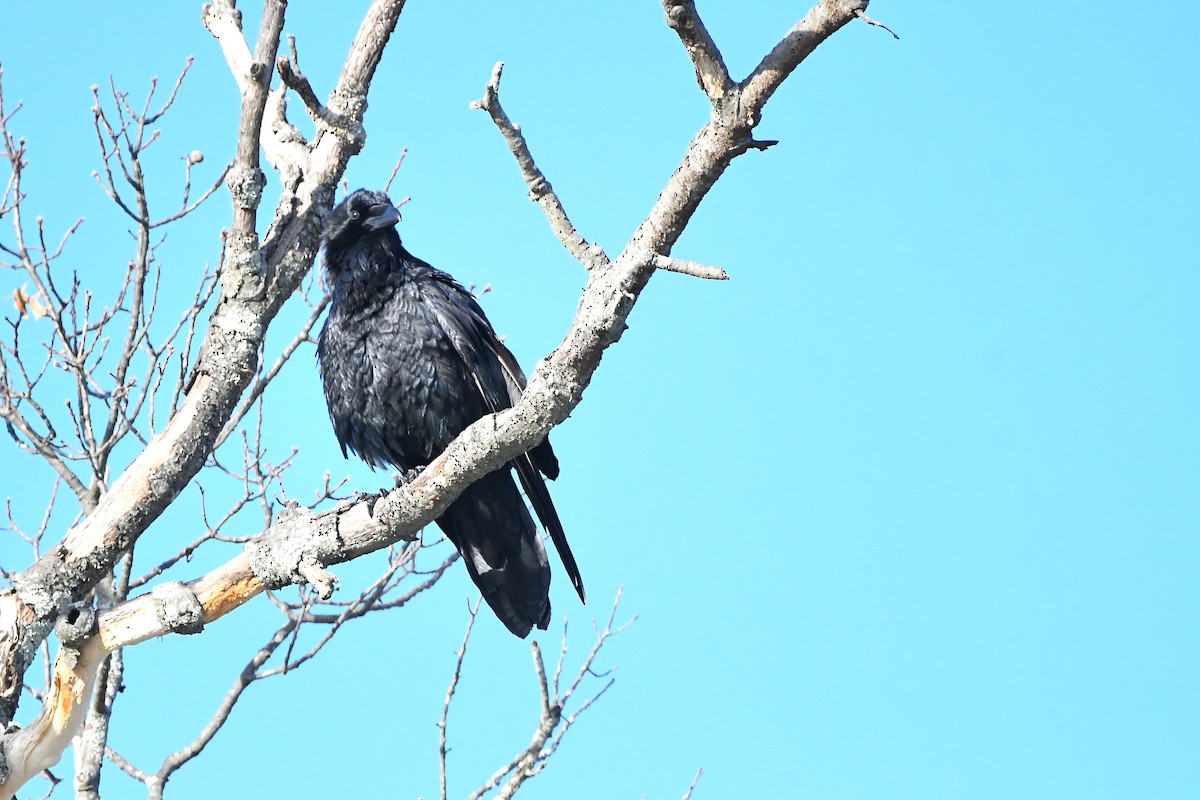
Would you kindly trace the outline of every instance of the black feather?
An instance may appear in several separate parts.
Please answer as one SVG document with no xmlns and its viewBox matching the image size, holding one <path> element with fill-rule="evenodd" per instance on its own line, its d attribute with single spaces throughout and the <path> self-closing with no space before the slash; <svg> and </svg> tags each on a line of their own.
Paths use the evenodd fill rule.
<svg viewBox="0 0 1200 800">
<path fill-rule="evenodd" d="M 404 472 L 428 465 L 463 429 L 482 416 L 512 406 L 525 386 L 525 378 L 510 351 L 500 342 L 475 298 L 449 275 L 414 257 L 403 247 L 394 226 L 400 217 L 385 194 L 359 189 L 332 211 L 323 233 L 324 263 L 332 300 L 318 343 L 319 366 L 331 420 L 344 455 L 352 451 L 372 467 L 390 466 Z M 550 618 L 548 557 L 512 473 L 514 468 L 536 515 L 550 535 L 581 600 L 585 589 L 544 480 L 558 476 L 558 461 L 548 439 L 504 467 L 479 479 L 452 503 L 436 522 L 463 555 L 468 571 L 495 613 L 513 633 L 524 638 L 535 624 L 545 630 Z"/>
</svg>

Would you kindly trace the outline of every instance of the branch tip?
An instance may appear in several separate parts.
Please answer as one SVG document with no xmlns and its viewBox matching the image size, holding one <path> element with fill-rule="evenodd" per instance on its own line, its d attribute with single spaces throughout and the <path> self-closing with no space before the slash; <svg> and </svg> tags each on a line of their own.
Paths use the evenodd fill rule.
<svg viewBox="0 0 1200 800">
<path fill-rule="evenodd" d="M 856 9 L 853 14 L 859 19 L 871 26 L 878 27 L 886 31 L 893 36 L 895 40 L 899 40 L 900 38 L 895 32 L 885 25 L 871 18 L 861 9 Z"/>
<path fill-rule="evenodd" d="M 677 33 L 694 67 L 698 84 L 714 105 L 727 95 L 734 87 L 721 53 L 699 16 L 693 0 L 678 2 L 674 0 L 663 0 L 666 24 Z"/>
<path fill-rule="evenodd" d="M 504 64 L 501 60 L 494 67 L 482 98 L 471 103 L 471 108 L 483 110 L 487 112 L 505 140 L 517 163 L 533 201 L 538 203 L 560 243 L 590 272 L 608 265 L 609 261 L 602 249 L 589 244 L 574 226 L 549 181 L 536 164 L 520 126 L 510 119 L 501 105 L 498 94 Z"/>
<path fill-rule="evenodd" d="M 654 268 L 709 280 L 729 280 L 728 273 L 722 268 L 676 259 L 650 251 L 644 251 L 642 262 Z"/>
<path fill-rule="evenodd" d="M 384 187 L 384 193 L 388 192 L 392 183 L 399 171 L 408 152 L 408 148 L 404 147 L 387 182 Z M 411 198 L 406 198 L 402 203 L 397 205 L 398 207 Z"/>
</svg>

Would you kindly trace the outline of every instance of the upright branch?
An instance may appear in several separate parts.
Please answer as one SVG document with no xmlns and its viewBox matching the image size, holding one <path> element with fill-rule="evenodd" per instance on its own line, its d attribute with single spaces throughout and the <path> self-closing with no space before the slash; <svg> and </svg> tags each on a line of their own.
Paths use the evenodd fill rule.
<svg viewBox="0 0 1200 800">
<path fill-rule="evenodd" d="M 256 213 L 266 181 L 259 165 L 259 144 L 270 85 L 270 80 L 283 29 L 286 0 L 266 0 L 253 60 L 250 64 L 242 92 L 241 120 L 237 142 L 236 165 L 229 179 L 229 187 L 234 209 L 233 225 L 235 237 L 246 237 L 246 249 L 257 248 Z M 237 248 L 235 243 L 235 261 Z"/>
<path fill-rule="evenodd" d="M 667 23 L 680 37 L 694 65 L 698 84 L 714 105 L 735 88 L 721 54 L 700 18 L 692 0 L 674 3 L 664 2 Z"/>
<path fill-rule="evenodd" d="M 445 696 L 441 718 L 438 724 L 439 734 L 439 756 L 441 800 L 448 800 L 447 754 L 449 750 L 447 744 L 447 731 L 449 711 L 462 674 L 462 669 L 469 641 L 478 613 L 480 603 L 478 599 L 474 606 L 469 609 L 469 621 L 461 644 L 457 654 L 455 667 Z"/>
</svg>

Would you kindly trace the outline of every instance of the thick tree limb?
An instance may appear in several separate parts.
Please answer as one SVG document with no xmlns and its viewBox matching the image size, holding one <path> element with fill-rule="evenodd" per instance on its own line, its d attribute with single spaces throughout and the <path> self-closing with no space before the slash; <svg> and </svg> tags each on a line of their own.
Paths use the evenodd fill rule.
<svg viewBox="0 0 1200 800">
<path fill-rule="evenodd" d="M 739 86 L 743 106 L 755 119 L 755 124 L 763 105 L 794 69 L 828 37 L 868 8 L 869 0 L 821 0 L 803 19 L 794 26 Z"/>
<path fill-rule="evenodd" d="M 97 637 L 90 635 L 96 620 L 94 612 L 88 607 L 65 616 L 59 628 L 61 647 L 53 668 L 53 677 L 43 701 L 43 712 L 27 727 L 7 735 L 4 740 L 3 761 L 4 780 L 0 784 L 0 800 L 9 800 L 24 783 L 58 761 L 62 752 L 82 726 L 97 676 L 107 654 Z"/>
</svg>

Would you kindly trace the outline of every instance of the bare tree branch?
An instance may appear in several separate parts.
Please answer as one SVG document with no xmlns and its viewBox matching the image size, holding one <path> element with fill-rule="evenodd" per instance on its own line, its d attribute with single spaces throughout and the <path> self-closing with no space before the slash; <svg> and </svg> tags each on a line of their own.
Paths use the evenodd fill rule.
<svg viewBox="0 0 1200 800">
<path fill-rule="evenodd" d="M 507 764 L 498 769 L 488 781 L 470 795 L 470 800 L 478 800 L 493 789 L 502 788 L 496 796 L 497 800 L 508 800 L 519 790 L 526 780 L 537 775 L 557 750 L 566 734 L 584 712 L 603 696 L 616 680 L 610 677 L 612 669 L 598 674 L 592 669 L 595 659 L 608 640 L 624 631 L 636 620 L 636 616 L 618 627 L 612 627 L 622 594 L 618 589 L 608 621 L 603 631 L 596 629 L 597 640 L 585 658 L 569 688 L 563 694 L 558 690 L 562 659 L 567 651 L 566 637 L 567 627 L 564 619 L 562 654 L 552 688 L 547 676 L 540 648 L 536 641 L 531 644 L 535 671 L 541 702 L 538 724 L 530 744 Z M 568 714 L 567 709 L 575 691 L 588 676 L 599 679 L 609 678 L 597 692 Z"/>
<path fill-rule="evenodd" d="M 276 527 L 265 539 L 296 536 L 304 539 L 321 530 L 334 531 L 340 546 L 317 561 L 323 566 L 347 560 L 410 536 L 443 511 L 463 487 L 544 439 L 547 432 L 574 408 L 604 349 L 618 339 L 629 311 L 651 269 L 638 242 L 651 241 L 666 250 L 727 161 L 745 150 L 740 132 L 710 123 L 703 128 L 665 190 L 616 263 L 591 277 L 575 321 L 562 345 L 535 370 L 520 401 L 512 408 L 474 423 L 414 480 L 372 503 L 370 508 L 362 502 L 340 507 L 299 523 Z M 246 557 L 241 556 L 200 582 L 225 612 L 235 597 L 243 600 L 262 590 L 262 581 L 253 575 Z M 141 626 L 138 633 L 120 640 L 131 643 L 156 634 L 154 627 Z M 288 580 L 301 581 L 296 564 Z M 854 17 L 847 9 L 841 24 Z M 834 28 L 821 30 L 827 36 Z"/>
<path fill-rule="evenodd" d="M 467 647 L 481 602 L 477 600 L 474 606 L 469 608 L 469 621 L 460 647 L 457 653 L 455 668 L 445 696 L 441 718 L 438 724 L 439 732 L 439 755 L 441 800 L 447 800 L 447 726 L 450 707 L 460 679 Z"/>
<path fill-rule="evenodd" d="M 402 149 L 401 153 L 388 180 L 385 184 L 383 190 L 385 193 L 389 191 L 391 185 L 398 173 L 408 152 L 407 147 Z M 398 208 L 403 205 L 405 201 L 397 204 Z"/>
<path fill-rule="evenodd" d="M 256 672 L 270 657 L 291 632 L 295 623 L 287 622 L 278 630 L 271 637 L 247 664 L 232 686 L 209 722 L 196 738 L 183 748 L 167 757 L 157 772 L 144 781 L 150 790 L 149 797 L 153 800 L 161 800 L 163 788 L 173 773 L 201 752 L 228 720 L 234 707 L 247 687 L 254 681 Z"/>
<path fill-rule="evenodd" d="M 328 305 L 329 298 L 327 294 L 314 306 L 309 318 L 286 346 L 271 367 L 257 379 L 247 392 L 237 410 L 226 423 L 214 445 L 214 449 L 220 446 L 237 427 L 250 409 L 258 400 L 271 382 L 300 346 L 310 340 L 311 331 Z"/>
<path fill-rule="evenodd" d="M 517 162 L 530 193 L 530 197 L 541 207 L 558 239 L 569 252 L 588 270 L 598 269 L 607 265 L 609 260 L 599 245 L 588 243 L 578 232 L 570 221 L 560 200 L 543 174 L 534 161 L 522 132 L 518 126 L 511 122 L 500 103 L 499 96 L 499 85 L 504 65 L 502 61 L 496 63 L 482 99 L 471 102 L 471 108 L 484 110 L 488 113 L 504 137 Z"/>
<path fill-rule="evenodd" d="M 54 676 L 43 702 L 42 713 L 27 727 L 5 735 L 3 754 L 7 771 L 4 782 L 0 787 L 0 799 L 4 800 L 13 797 L 15 789 L 46 769 L 46 764 L 54 764 L 83 723 L 91 691 L 106 655 L 97 637 L 90 635 L 95 623 L 95 613 L 89 608 L 71 610 L 62 620 L 58 630 L 61 647 L 54 666 Z"/>
<path fill-rule="evenodd" d="M 697 80 L 701 88 L 715 105 L 735 87 L 719 50 L 698 15 L 693 0 L 683 0 L 676 2 L 664 1 L 667 25 L 676 31 L 686 48 L 695 67 Z"/>
<path fill-rule="evenodd" d="M 855 11 L 855 15 L 861 20 L 869 25 L 883 29 L 894 37 L 894 39 L 899 40 L 900 38 L 897 34 L 888 27 L 871 18 L 861 9 Z"/>
<path fill-rule="evenodd" d="M 688 261 L 684 261 L 672 258 L 655 253 L 647 252 L 643 256 L 647 264 L 654 268 L 711 280 L 728 280 L 729 276 L 724 269 Z"/>
<path fill-rule="evenodd" d="M 287 57 L 279 57 L 277 64 L 277 68 L 283 82 L 299 95 L 313 119 L 330 127 L 346 131 L 351 136 L 365 140 L 365 132 L 361 124 L 357 121 L 332 111 L 320 102 L 307 78 L 299 70 L 298 64 L 294 66 Z"/>
<path fill-rule="evenodd" d="M 741 104 L 756 125 L 763 106 L 773 93 L 800 63 L 827 38 L 853 19 L 861 12 L 865 13 L 870 0 L 820 0 L 783 38 L 740 85 Z"/>
</svg>

